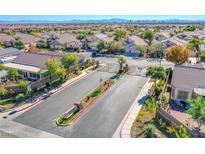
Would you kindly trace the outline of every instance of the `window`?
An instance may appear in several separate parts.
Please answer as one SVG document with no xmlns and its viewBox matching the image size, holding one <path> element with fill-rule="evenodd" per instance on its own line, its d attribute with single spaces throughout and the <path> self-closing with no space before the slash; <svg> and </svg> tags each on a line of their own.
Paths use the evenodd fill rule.
<svg viewBox="0 0 205 154">
<path fill-rule="evenodd" d="M 37 79 L 41 78 L 40 77 L 39 74 L 34 73 L 30 73 L 30 78 Z"/>
<path fill-rule="evenodd" d="M 183 100 L 187 100 L 188 98 L 188 94 L 190 94 L 186 91 L 184 91 L 178 90 L 178 93 L 177 98 Z"/>
</svg>

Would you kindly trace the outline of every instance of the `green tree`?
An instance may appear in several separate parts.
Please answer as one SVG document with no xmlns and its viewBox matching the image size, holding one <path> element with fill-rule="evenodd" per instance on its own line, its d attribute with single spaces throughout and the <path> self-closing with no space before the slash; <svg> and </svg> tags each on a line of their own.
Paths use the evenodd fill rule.
<svg viewBox="0 0 205 154">
<path fill-rule="evenodd" d="M 4 70 L 4 67 L 1 63 L 0 66 L 0 71 Z"/>
<path fill-rule="evenodd" d="M 87 36 L 83 33 L 78 34 L 76 37 L 78 40 L 82 40 Z"/>
<path fill-rule="evenodd" d="M 191 115 L 192 118 L 197 121 L 198 127 L 200 131 L 201 126 L 204 124 L 205 124 L 205 98 L 201 97 L 197 97 L 189 101 L 190 105 L 190 107 L 186 112 Z"/>
<path fill-rule="evenodd" d="M 24 42 L 21 40 L 17 40 L 15 43 L 16 46 L 21 49 L 24 48 Z"/>
<path fill-rule="evenodd" d="M 114 35 L 114 37 L 115 35 L 114 40 L 119 41 L 122 39 L 127 37 L 127 31 L 122 29 L 117 29 L 116 31 L 115 29 Z"/>
<path fill-rule="evenodd" d="M 184 126 L 180 126 L 177 132 L 176 133 L 176 137 L 179 138 L 189 138 L 189 133 L 188 135 L 187 130 Z"/>
<path fill-rule="evenodd" d="M 19 76 L 19 73 L 17 69 L 13 68 L 9 68 L 8 71 L 8 76 L 11 80 L 12 78 L 14 82 Z"/>
<path fill-rule="evenodd" d="M 38 41 L 36 45 L 36 47 L 46 49 L 44 48 L 48 48 L 48 46 L 47 42 L 43 41 Z"/>
<path fill-rule="evenodd" d="M 126 62 L 126 60 L 124 56 L 120 55 L 118 58 L 118 62 L 120 66 L 119 72 L 120 71 L 124 70 L 123 69 L 123 64 L 127 63 Z"/>
<path fill-rule="evenodd" d="M 28 88 L 27 87 L 29 83 L 28 81 L 23 81 L 23 80 L 19 82 L 19 85 L 22 90 L 26 93 L 27 93 Z"/>
<path fill-rule="evenodd" d="M 17 33 L 14 31 L 7 31 L 6 34 L 12 36 L 13 36 Z"/>
<path fill-rule="evenodd" d="M 145 55 L 147 51 L 147 47 L 144 45 L 136 45 L 136 49 L 140 52 L 140 56 L 145 56 Z"/>
<path fill-rule="evenodd" d="M 117 41 L 113 41 L 109 43 L 109 50 L 108 48 L 109 52 L 117 54 L 122 54 L 125 50 L 125 48 L 121 42 Z"/>
<path fill-rule="evenodd" d="M 200 61 L 203 62 L 205 62 L 205 51 L 204 51 L 200 53 L 199 58 L 200 56 Z"/>
<path fill-rule="evenodd" d="M 164 55 L 163 50 L 164 52 L 164 46 L 161 44 L 155 44 L 157 45 L 152 45 L 147 47 L 147 51 L 150 58 L 162 58 Z"/>
<path fill-rule="evenodd" d="M 188 42 L 188 48 L 190 48 L 190 49 L 195 51 L 196 53 L 197 51 L 197 55 L 200 55 L 201 51 L 201 45 L 204 44 L 203 40 L 199 38 L 193 38 L 192 40 Z"/>
<path fill-rule="evenodd" d="M 187 31 L 195 31 L 196 29 L 193 25 L 189 25 L 187 26 L 182 30 Z"/>
<path fill-rule="evenodd" d="M 8 91 L 5 87 L 1 85 L 0 88 L 0 96 L 5 96 L 8 92 Z"/>
<path fill-rule="evenodd" d="M 68 69 L 70 66 L 75 65 L 78 63 L 78 58 L 76 54 L 72 53 L 67 53 L 65 54 L 64 54 L 61 60 L 62 64 L 63 64 L 64 68 Z"/>
<path fill-rule="evenodd" d="M 144 127 L 144 134 L 146 138 L 155 138 L 156 136 L 156 127 L 152 124 L 148 124 L 148 125 Z"/>
<path fill-rule="evenodd" d="M 166 77 L 166 73 L 163 67 L 152 66 L 148 68 L 146 72 L 146 76 L 148 76 L 152 78 L 153 80 L 154 78 L 154 82 L 155 88 L 156 90 L 156 84 L 157 80 L 164 80 Z"/>
<path fill-rule="evenodd" d="M 108 49 L 109 48 L 109 44 L 105 41 L 100 41 L 98 45 L 97 44 L 97 49 L 101 52 L 102 52 Z"/>
<path fill-rule="evenodd" d="M 46 66 L 48 70 L 50 77 L 50 83 L 52 83 L 52 76 L 57 75 L 58 77 L 62 77 L 65 76 L 66 73 L 64 67 L 63 69 L 62 63 L 58 60 L 54 59 L 50 59 L 46 61 Z"/>
<path fill-rule="evenodd" d="M 142 35 L 144 39 L 148 40 L 149 47 L 151 45 L 154 38 L 154 32 L 151 30 L 147 30 L 145 31 L 144 31 Z"/>
</svg>

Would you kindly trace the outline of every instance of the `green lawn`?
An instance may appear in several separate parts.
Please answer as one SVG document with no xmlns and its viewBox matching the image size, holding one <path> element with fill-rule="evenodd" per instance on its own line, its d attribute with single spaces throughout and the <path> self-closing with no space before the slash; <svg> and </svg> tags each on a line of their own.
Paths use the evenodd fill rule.
<svg viewBox="0 0 205 154">
<path fill-rule="evenodd" d="M 0 100 L 0 105 L 4 105 L 13 104 L 15 103 L 8 100 Z"/>
</svg>

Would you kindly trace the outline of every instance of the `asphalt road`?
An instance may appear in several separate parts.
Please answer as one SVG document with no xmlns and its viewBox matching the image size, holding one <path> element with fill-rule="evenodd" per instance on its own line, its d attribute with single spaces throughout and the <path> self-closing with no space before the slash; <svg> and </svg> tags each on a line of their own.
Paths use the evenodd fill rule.
<svg viewBox="0 0 205 154">
<path fill-rule="evenodd" d="M 72 85 L 66 89 L 55 95 L 51 97 L 44 102 L 27 111 L 21 115 L 14 119 L 14 121 L 28 125 L 32 127 L 46 131 L 63 137 L 112 137 L 118 126 L 128 111 L 138 94 L 142 87 L 146 81 L 146 78 L 141 77 L 137 76 L 125 76 L 120 79 L 103 97 L 98 100 L 84 115 L 78 119 L 76 123 L 70 126 L 66 127 L 59 127 L 55 125 L 54 119 L 56 118 L 70 107 L 78 100 L 84 96 L 88 92 L 99 84 L 99 78 L 101 77 L 105 79 L 113 75 L 114 74 L 103 72 L 97 72 Z"/>
<path fill-rule="evenodd" d="M 56 132 L 61 132 L 61 127 L 57 127 L 54 121 L 59 115 L 66 111 L 82 98 L 91 90 L 98 86 L 100 83 L 100 79 L 101 77 L 104 81 L 105 80 L 114 75 L 112 73 L 102 72 L 97 71 L 91 74 L 71 85 L 65 89 L 49 98 L 36 106 L 25 112 L 13 120 L 20 123 L 39 129 L 50 132 L 56 134 Z"/>
<path fill-rule="evenodd" d="M 104 97 L 100 98 L 88 111 L 85 115 L 80 118 L 75 124 L 71 126 L 69 130 L 69 134 L 66 135 L 66 137 L 88 137 L 92 138 L 96 137 L 105 138 L 112 137 L 121 122 L 133 103 L 142 88 L 145 83 L 147 79 L 147 78 L 140 77 L 134 76 L 126 76 L 118 81 L 114 87 L 109 90 Z"/>
<path fill-rule="evenodd" d="M 161 66 L 165 67 L 166 68 L 173 67 L 174 65 L 173 63 L 169 62 L 164 59 L 163 60 L 157 59 L 150 59 L 152 58 L 148 59 L 138 58 L 125 57 L 126 59 L 126 63 L 131 66 L 136 66 L 145 68 L 151 66 L 160 66 L 160 60 L 161 62 Z M 117 63 L 117 58 L 113 57 L 95 57 L 97 58 L 93 58 L 101 62 L 111 64 L 117 64 L 118 62 Z"/>
</svg>

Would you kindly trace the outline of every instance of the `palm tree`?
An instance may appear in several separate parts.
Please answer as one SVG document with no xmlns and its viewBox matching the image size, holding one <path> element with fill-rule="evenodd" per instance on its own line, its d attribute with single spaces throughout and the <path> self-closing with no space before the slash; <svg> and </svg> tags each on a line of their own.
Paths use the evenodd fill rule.
<svg viewBox="0 0 205 154">
<path fill-rule="evenodd" d="M 153 80 L 154 78 L 154 82 L 155 88 L 156 90 L 156 84 L 157 80 L 162 79 L 160 80 L 164 80 L 166 77 L 166 73 L 163 67 L 152 66 L 148 68 L 146 72 L 146 76 L 148 76 L 152 78 Z"/>
<path fill-rule="evenodd" d="M 123 64 L 125 64 L 126 60 L 124 56 L 120 55 L 118 58 L 118 62 L 120 65 L 120 67 L 119 72 L 123 70 Z"/>
</svg>

